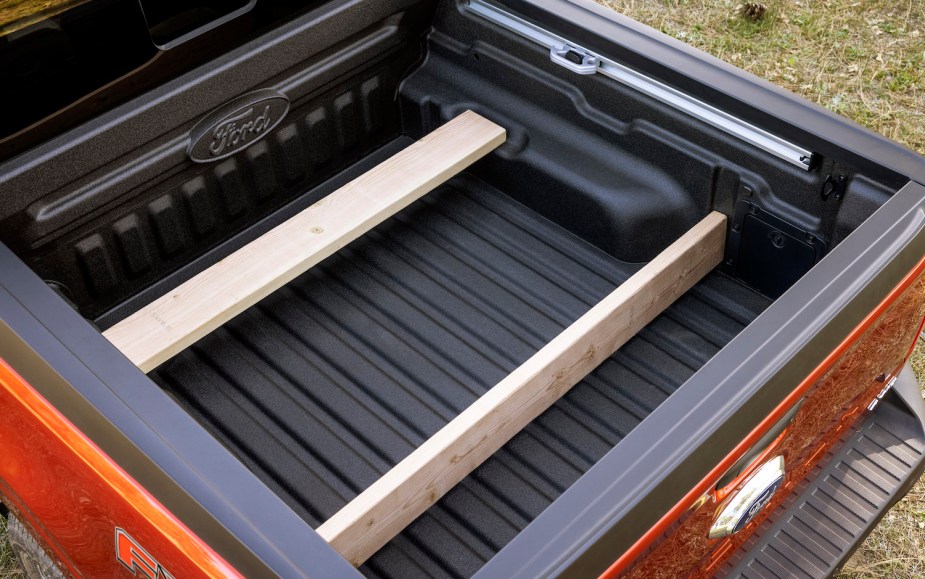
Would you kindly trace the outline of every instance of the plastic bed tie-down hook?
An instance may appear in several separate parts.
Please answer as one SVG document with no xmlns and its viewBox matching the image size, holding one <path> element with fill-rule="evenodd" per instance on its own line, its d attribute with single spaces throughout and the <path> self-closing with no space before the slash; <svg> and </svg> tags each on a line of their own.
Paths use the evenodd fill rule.
<svg viewBox="0 0 925 579">
<path fill-rule="evenodd" d="M 566 45 L 552 46 L 550 50 L 550 57 L 553 62 L 570 70 L 578 74 L 588 75 L 595 74 L 598 69 L 599 61 L 597 57 L 588 53 L 581 49 L 565 44 Z"/>
</svg>

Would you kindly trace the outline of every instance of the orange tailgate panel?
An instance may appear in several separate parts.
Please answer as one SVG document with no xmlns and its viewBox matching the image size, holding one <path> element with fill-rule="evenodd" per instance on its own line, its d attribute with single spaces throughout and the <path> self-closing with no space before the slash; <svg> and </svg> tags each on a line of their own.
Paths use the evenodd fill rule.
<svg viewBox="0 0 925 579">
<path fill-rule="evenodd" d="M 75 576 L 100 577 L 132 576 L 132 571 L 117 560 L 117 548 L 121 545 L 123 554 L 130 557 L 129 566 L 137 565 L 135 576 L 157 578 L 159 562 L 163 577 L 238 577 L 238 573 L 180 522 L 66 419 L 5 363 L 0 359 L 0 408 L 4 409 L 0 427 L 3 455 L 0 465 L 0 495 L 5 495 L 4 502 L 33 529 L 66 571 Z M 117 527 L 124 530 L 123 536 L 117 538 Z M 132 549 L 131 538 L 139 548 Z"/>
<path fill-rule="evenodd" d="M 852 426 L 885 386 L 886 377 L 902 368 L 922 327 L 925 314 L 925 260 L 924 258 L 884 300 L 764 421 L 691 492 L 602 576 L 608 578 L 624 575 L 634 578 L 706 577 L 711 575 L 759 527 L 762 522 L 803 479 L 846 430 Z M 764 456 L 784 456 L 787 472 L 782 486 L 762 511 L 744 528 L 734 535 L 720 539 L 708 539 L 709 530 L 723 506 L 723 499 L 736 489 L 714 489 L 716 482 L 735 461 L 801 399 L 803 403 L 792 422 Z M 738 479 L 744 484 L 747 472 Z M 761 460 L 756 460 L 752 468 L 760 466 Z"/>
</svg>

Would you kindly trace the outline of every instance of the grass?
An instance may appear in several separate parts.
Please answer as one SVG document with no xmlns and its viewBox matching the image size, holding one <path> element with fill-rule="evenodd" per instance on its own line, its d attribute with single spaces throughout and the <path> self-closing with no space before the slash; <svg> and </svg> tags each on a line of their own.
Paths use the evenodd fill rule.
<svg viewBox="0 0 925 579">
<path fill-rule="evenodd" d="M 767 0 L 764 17 L 755 21 L 742 15 L 742 2 L 727 0 L 599 0 L 601 3 L 768 80 L 925 154 L 925 4 L 918 0 Z M 925 482 L 921 482 L 888 514 L 846 567 L 844 578 L 917 577 L 925 575 Z M 52 5 L 69 3 L 61 0 L 0 0 L 0 25 L 30 9 L 48 10 Z M 18 576 L 5 540 L 5 523 L 0 522 L 0 579 Z M 925 347 L 921 342 L 912 359 L 920 380 L 925 378 Z"/>
<path fill-rule="evenodd" d="M 10 547 L 6 537 L 6 529 L 7 523 L 5 518 L 0 515 L 0 579 L 9 579 L 20 578 L 22 574 L 19 568 L 18 563 Z"/>
<path fill-rule="evenodd" d="M 742 16 L 742 2 L 727 0 L 598 0 L 603 4 L 768 80 L 921 152 L 925 152 L 925 39 L 925 3 L 918 0 L 766 0 L 767 12 L 759 21 Z"/>
</svg>

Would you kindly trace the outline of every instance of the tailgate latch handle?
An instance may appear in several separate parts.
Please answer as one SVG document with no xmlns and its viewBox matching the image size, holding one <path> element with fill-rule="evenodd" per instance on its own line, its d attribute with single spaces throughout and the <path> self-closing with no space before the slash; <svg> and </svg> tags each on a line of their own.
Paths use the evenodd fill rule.
<svg viewBox="0 0 925 579">
<path fill-rule="evenodd" d="M 597 57 L 579 48 L 565 44 L 566 45 L 552 46 L 550 50 L 550 57 L 553 62 L 568 69 L 578 74 L 586 75 L 595 74 L 598 69 L 599 61 Z"/>
</svg>

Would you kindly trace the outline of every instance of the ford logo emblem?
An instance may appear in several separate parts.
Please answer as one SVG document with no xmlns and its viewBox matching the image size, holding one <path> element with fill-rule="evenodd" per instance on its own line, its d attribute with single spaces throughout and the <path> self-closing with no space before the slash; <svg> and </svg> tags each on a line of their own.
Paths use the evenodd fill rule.
<svg viewBox="0 0 925 579">
<path fill-rule="evenodd" d="M 760 466 L 756 472 L 735 492 L 727 500 L 721 512 L 714 522 L 708 534 L 709 539 L 716 539 L 728 536 L 739 532 L 762 511 L 766 508 L 783 483 L 786 475 L 784 457 L 776 456 Z"/>
<path fill-rule="evenodd" d="M 244 149 L 265 136 L 283 120 L 289 109 L 289 99 L 284 95 L 272 89 L 262 89 L 238 97 L 227 103 L 198 122 L 190 132 L 190 141 L 188 153 L 191 160 L 198 163 L 205 163 L 226 158 Z"/>
</svg>

